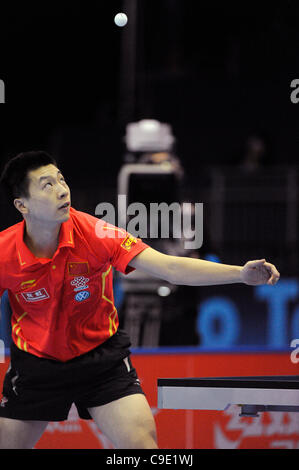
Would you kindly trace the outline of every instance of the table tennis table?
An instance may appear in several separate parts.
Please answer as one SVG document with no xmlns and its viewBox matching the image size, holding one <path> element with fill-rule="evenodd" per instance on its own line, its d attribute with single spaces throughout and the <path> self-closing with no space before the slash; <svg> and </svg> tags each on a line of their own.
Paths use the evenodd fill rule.
<svg viewBox="0 0 299 470">
<path fill-rule="evenodd" d="M 266 376 L 244 377 L 220 377 L 198 378 L 161 378 L 157 379 L 158 391 L 158 409 L 165 409 L 204 410 L 225 410 L 232 405 L 236 405 L 240 406 L 241 410 L 240 416 L 246 416 L 255 417 L 259 416 L 258 412 L 270 411 L 293 412 L 299 412 L 299 375 L 297 376 Z"/>
</svg>

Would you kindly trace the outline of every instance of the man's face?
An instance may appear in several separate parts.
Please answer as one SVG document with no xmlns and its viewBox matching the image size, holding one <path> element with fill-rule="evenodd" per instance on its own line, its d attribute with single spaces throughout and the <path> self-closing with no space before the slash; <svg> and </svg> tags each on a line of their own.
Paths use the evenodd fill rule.
<svg viewBox="0 0 299 470">
<path fill-rule="evenodd" d="M 50 164 L 28 172 L 28 179 L 29 183 L 28 187 L 29 197 L 23 198 L 27 211 L 23 215 L 29 217 L 32 221 L 60 223 L 65 222 L 69 217 L 69 212 L 71 203 L 70 190 L 60 170 L 52 164 Z"/>
</svg>

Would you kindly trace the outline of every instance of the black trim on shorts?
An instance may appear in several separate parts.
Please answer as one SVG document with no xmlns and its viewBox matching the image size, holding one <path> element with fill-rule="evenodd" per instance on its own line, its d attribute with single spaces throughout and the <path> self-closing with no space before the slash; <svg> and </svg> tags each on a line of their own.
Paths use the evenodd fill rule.
<svg viewBox="0 0 299 470">
<path fill-rule="evenodd" d="M 11 362 L 3 383 L 3 397 L 0 404 L 0 417 L 4 417 L 22 420 L 61 421 L 67 420 L 70 409 L 74 402 L 81 419 L 92 419 L 88 411 L 91 407 L 101 406 L 129 395 L 140 393 L 145 395 L 140 385 L 137 373 L 131 362 L 130 353 L 130 341 L 128 335 L 122 330 L 118 330 L 115 335 L 92 351 L 66 362 L 61 362 L 38 357 L 17 348 L 13 342 L 11 346 Z"/>
</svg>

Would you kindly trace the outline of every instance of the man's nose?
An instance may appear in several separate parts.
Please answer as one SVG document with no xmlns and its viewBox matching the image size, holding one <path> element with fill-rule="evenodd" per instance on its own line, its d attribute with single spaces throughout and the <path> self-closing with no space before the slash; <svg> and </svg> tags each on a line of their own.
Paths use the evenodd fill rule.
<svg viewBox="0 0 299 470">
<path fill-rule="evenodd" d="M 59 199 L 62 199 L 68 195 L 68 191 L 64 186 L 60 185 L 59 186 L 59 187 L 57 191 L 57 196 L 58 194 Z"/>
</svg>

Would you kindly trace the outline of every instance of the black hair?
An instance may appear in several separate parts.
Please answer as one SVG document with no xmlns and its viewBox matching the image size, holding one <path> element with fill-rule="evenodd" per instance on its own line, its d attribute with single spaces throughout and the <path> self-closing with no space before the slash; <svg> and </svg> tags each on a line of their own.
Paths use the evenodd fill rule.
<svg viewBox="0 0 299 470">
<path fill-rule="evenodd" d="M 44 151 L 29 151 L 18 154 L 7 162 L 3 170 L 0 181 L 8 196 L 8 197 L 12 199 L 20 197 L 29 197 L 29 187 L 28 172 L 37 168 L 51 164 L 57 166 L 55 159 L 50 155 Z"/>
</svg>

